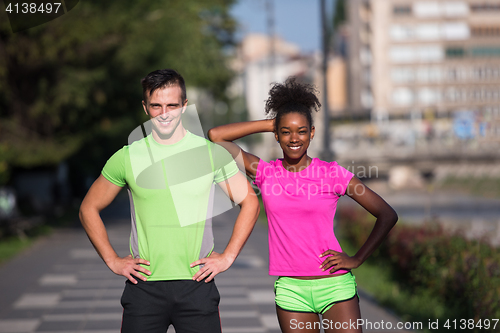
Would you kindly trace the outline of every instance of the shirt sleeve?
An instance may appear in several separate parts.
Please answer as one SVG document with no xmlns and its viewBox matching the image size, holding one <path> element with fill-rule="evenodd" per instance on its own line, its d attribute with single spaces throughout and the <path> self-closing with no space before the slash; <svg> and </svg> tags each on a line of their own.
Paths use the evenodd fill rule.
<svg viewBox="0 0 500 333">
<path fill-rule="evenodd" d="M 108 160 L 101 172 L 104 177 L 109 181 L 115 185 L 122 187 L 126 185 L 125 174 L 125 146 L 119 150 L 114 154 Z"/>
<path fill-rule="evenodd" d="M 346 191 L 349 184 L 354 175 L 354 174 L 345 168 L 341 166 L 336 162 L 331 162 L 330 173 L 330 179 L 332 180 L 334 193 L 340 196 L 346 195 Z"/>
<path fill-rule="evenodd" d="M 233 176 L 239 172 L 238 166 L 229 152 L 224 148 L 216 144 L 210 143 L 210 147 L 214 168 L 214 182 L 218 183 L 226 180 Z"/>
</svg>

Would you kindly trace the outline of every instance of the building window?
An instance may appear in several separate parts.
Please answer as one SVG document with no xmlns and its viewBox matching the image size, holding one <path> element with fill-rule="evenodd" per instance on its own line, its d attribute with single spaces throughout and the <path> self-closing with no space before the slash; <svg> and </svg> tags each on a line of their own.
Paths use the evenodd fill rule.
<svg viewBox="0 0 500 333">
<path fill-rule="evenodd" d="M 417 17 L 438 17 L 441 15 L 441 11 L 440 4 L 436 1 L 427 1 L 423 2 L 415 2 L 413 6 L 413 9 Z"/>
<path fill-rule="evenodd" d="M 393 90 L 392 95 L 392 101 L 394 105 L 401 106 L 407 106 L 412 104 L 414 100 L 413 92 L 408 88 L 398 88 Z"/>
<path fill-rule="evenodd" d="M 397 5 L 393 7 L 393 14 L 396 15 L 410 15 L 412 12 L 412 10 L 410 6 L 408 5 Z"/>
<path fill-rule="evenodd" d="M 419 1 L 414 3 L 413 11 L 417 17 L 466 17 L 469 13 L 469 8 L 468 4 L 464 1 Z"/>
<path fill-rule="evenodd" d="M 407 83 L 414 82 L 415 78 L 415 74 L 413 68 L 399 67 L 397 68 L 393 68 L 391 72 L 391 77 L 393 82 L 396 83 Z"/>
<path fill-rule="evenodd" d="M 419 90 L 418 97 L 420 103 L 424 105 L 429 105 L 437 103 L 440 101 L 440 94 L 439 90 L 435 89 L 427 88 L 423 88 Z"/>
<path fill-rule="evenodd" d="M 459 58 L 464 57 L 465 53 L 465 51 L 463 47 L 447 47 L 445 52 L 447 58 Z"/>
<path fill-rule="evenodd" d="M 455 87 L 451 87 L 446 90 L 445 95 L 446 100 L 450 102 L 456 102 L 460 101 L 460 91 L 454 88 Z"/>
<path fill-rule="evenodd" d="M 457 70 L 453 68 L 448 71 L 448 77 L 450 81 L 457 81 L 458 79 L 458 77 Z"/>
<path fill-rule="evenodd" d="M 411 47 L 407 47 L 402 46 L 398 47 L 393 47 L 390 49 L 390 53 L 389 55 L 391 60 L 395 63 L 410 63 L 415 61 L 415 56 L 416 56 L 413 48 Z"/>
<path fill-rule="evenodd" d="M 474 57 L 496 57 L 500 56 L 500 47 L 475 47 L 470 49 L 470 55 Z"/>
<path fill-rule="evenodd" d="M 423 40 L 439 40 L 440 38 L 440 32 L 439 25 L 437 24 L 421 24 L 416 27 L 416 35 L 418 39 Z"/>
<path fill-rule="evenodd" d="M 366 65 L 370 65 L 372 61 L 372 55 L 370 49 L 366 47 L 362 47 L 359 52 L 360 60 L 361 64 Z"/>
<path fill-rule="evenodd" d="M 392 39 L 392 40 L 399 41 L 403 41 L 414 38 L 414 32 L 412 28 L 412 27 L 405 25 L 393 25 L 390 29 L 390 35 Z"/>
<path fill-rule="evenodd" d="M 473 36 L 478 37 L 500 36 L 500 26 L 476 26 L 471 28 L 471 32 Z"/>
<path fill-rule="evenodd" d="M 440 68 L 436 67 L 421 67 L 417 69 L 417 77 L 419 82 L 440 82 L 442 79 L 442 71 Z"/>
<path fill-rule="evenodd" d="M 364 82 L 369 83 L 373 82 L 372 81 L 372 77 L 371 70 L 368 68 L 363 71 L 363 76 Z"/>
<path fill-rule="evenodd" d="M 418 48 L 418 55 L 420 62 L 432 62 L 441 61 L 443 58 L 443 51 L 441 47 L 437 45 L 425 45 L 427 46 L 422 46 Z"/>
<path fill-rule="evenodd" d="M 467 23 L 461 22 L 457 22 L 453 23 L 446 23 L 441 26 L 441 31 L 442 37 L 446 40 L 460 40 L 469 39 L 471 34 L 470 29 Z"/>
<path fill-rule="evenodd" d="M 368 108 L 368 109 L 373 107 L 373 97 L 371 91 L 367 89 L 365 89 L 361 91 L 361 104 L 364 108 Z"/>
<path fill-rule="evenodd" d="M 468 15 L 469 13 L 469 7 L 467 3 L 465 2 L 446 2 L 441 5 L 442 6 L 442 10 L 445 16 L 450 17 L 463 17 Z"/>
<path fill-rule="evenodd" d="M 478 3 L 474 4 L 471 4 L 470 7 L 471 11 L 476 12 L 483 12 L 500 11 L 500 4 L 488 3 L 482 3 L 476 4 Z"/>
</svg>

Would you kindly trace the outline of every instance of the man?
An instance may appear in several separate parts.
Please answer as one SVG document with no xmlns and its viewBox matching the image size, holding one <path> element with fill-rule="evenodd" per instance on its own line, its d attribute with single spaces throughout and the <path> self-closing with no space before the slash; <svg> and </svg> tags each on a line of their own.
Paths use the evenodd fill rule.
<svg viewBox="0 0 500 333">
<path fill-rule="evenodd" d="M 146 113 L 150 118 L 152 133 L 144 136 L 139 140 L 123 147 L 108 160 L 101 174 L 91 187 L 83 201 L 80 210 L 80 219 L 94 247 L 111 271 L 128 279 L 121 301 L 124 308 L 122 327 L 123 333 L 164 333 L 171 323 L 178 332 L 221 332 L 218 306 L 220 297 L 213 280 L 214 276 L 228 269 L 234 261 L 252 231 L 259 212 L 258 201 L 249 183 L 223 148 L 189 132 L 183 125 L 182 116 L 187 107 L 185 83 L 181 75 L 172 69 L 152 71 L 142 81 L 144 99 L 142 103 Z M 99 212 L 110 204 L 124 185 L 128 189 L 131 202 L 132 230 L 130 241 L 131 255 L 121 258 L 112 248 Z M 213 252 L 213 239 L 211 227 L 211 206 L 213 199 L 213 183 L 217 184 L 241 208 L 235 223 L 233 233 L 227 246 L 221 254 Z"/>
</svg>

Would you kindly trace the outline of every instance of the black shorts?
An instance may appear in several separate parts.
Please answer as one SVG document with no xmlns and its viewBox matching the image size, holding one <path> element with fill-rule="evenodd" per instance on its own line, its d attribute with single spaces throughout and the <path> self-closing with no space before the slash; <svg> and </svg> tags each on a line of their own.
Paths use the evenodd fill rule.
<svg viewBox="0 0 500 333">
<path fill-rule="evenodd" d="M 138 280 L 137 286 L 127 280 L 125 288 L 120 302 L 124 308 L 121 333 L 165 333 L 171 323 L 174 327 L 177 333 L 221 333 L 221 326 L 218 306 L 221 297 L 213 280 L 207 283 L 188 280 L 158 281 L 145 281 Z"/>
</svg>

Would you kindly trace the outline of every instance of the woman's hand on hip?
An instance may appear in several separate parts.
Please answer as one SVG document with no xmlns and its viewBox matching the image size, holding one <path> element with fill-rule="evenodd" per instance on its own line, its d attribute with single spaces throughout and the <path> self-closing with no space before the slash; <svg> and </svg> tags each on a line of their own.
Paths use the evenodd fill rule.
<svg viewBox="0 0 500 333">
<path fill-rule="evenodd" d="M 334 273 L 339 270 L 343 269 L 348 270 L 357 268 L 361 264 L 357 258 L 351 257 L 344 253 L 332 250 L 327 250 L 319 256 L 322 257 L 327 257 L 320 266 L 319 268 L 325 271 L 331 268 L 330 273 Z"/>
</svg>

